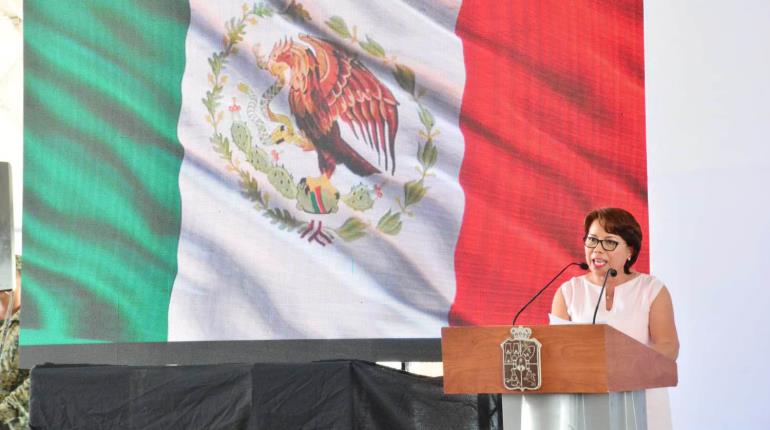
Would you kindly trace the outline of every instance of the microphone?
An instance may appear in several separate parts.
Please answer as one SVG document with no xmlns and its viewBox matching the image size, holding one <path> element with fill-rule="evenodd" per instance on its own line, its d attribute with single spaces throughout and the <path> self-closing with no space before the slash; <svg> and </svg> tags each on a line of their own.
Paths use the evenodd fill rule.
<svg viewBox="0 0 770 430">
<path fill-rule="evenodd" d="M 522 312 L 538 297 L 564 272 L 570 267 L 574 265 L 578 266 L 584 270 L 588 270 L 589 267 L 587 263 L 583 262 L 572 262 L 567 265 L 553 278 L 532 297 L 517 313 L 512 321 L 512 325 L 515 325 L 516 321 Z"/>
<path fill-rule="evenodd" d="M 593 317 L 592 324 L 595 324 L 596 318 L 601 300 L 602 299 L 604 290 L 609 276 L 613 277 L 617 276 L 617 271 L 611 267 L 605 275 L 602 286 L 600 291 L 599 298 L 596 305 L 595 310 Z"/>
</svg>

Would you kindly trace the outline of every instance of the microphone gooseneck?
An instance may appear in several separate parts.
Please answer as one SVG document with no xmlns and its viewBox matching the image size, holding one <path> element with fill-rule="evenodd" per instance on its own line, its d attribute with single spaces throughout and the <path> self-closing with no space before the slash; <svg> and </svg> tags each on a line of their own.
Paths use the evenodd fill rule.
<svg viewBox="0 0 770 430">
<path fill-rule="evenodd" d="M 592 324 L 596 324 L 596 319 L 599 307 L 609 276 L 616 277 L 617 275 L 617 271 L 611 267 L 605 275 L 599 295 L 599 297 L 595 309 L 593 316 Z"/>
<path fill-rule="evenodd" d="M 565 266 L 543 287 L 517 312 L 512 322 L 512 325 L 515 325 L 518 318 L 523 311 L 538 297 L 564 272 L 571 266 L 576 265 L 580 267 L 581 269 L 586 270 L 589 268 L 588 264 L 584 262 L 579 263 L 577 262 L 571 262 Z"/>
</svg>

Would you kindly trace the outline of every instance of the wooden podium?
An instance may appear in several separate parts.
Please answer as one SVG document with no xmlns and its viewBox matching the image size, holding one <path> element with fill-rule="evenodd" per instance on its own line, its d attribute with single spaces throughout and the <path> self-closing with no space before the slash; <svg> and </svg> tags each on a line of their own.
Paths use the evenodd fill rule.
<svg viewBox="0 0 770 430">
<path fill-rule="evenodd" d="M 646 411 L 644 390 L 648 388 L 675 386 L 677 382 L 677 368 L 675 362 L 607 325 L 576 325 L 532 326 L 532 338 L 541 342 L 540 388 L 532 391 L 508 390 L 503 383 L 503 350 L 501 344 L 510 337 L 510 326 L 484 326 L 446 327 L 442 329 L 442 350 L 444 373 L 444 390 L 446 394 L 503 393 L 503 421 L 505 430 L 530 428 L 535 429 L 646 429 Z"/>
</svg>

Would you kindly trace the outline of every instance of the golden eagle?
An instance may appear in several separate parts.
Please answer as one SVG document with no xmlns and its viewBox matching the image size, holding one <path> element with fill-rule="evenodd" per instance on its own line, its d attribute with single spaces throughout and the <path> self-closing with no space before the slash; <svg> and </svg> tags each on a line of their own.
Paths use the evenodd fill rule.
<svg viewBox="0 0 770 430">
<path fill-rule="evenodd" d="M 330 42 L 304 34 L 298 37 L 309 46 L 286 39 L 276 44 L 270 54 L 266 68 L 285 83 L 289 72 L 289 106 L 298 127 L 313 144 L 317 153 L 319 169 L 325 179 L 330 178 L 338 164 L 343 164 L 356 175 L 364 177 L 381 171 L 365 159 L 342 138 L 338 120 L 345 122 L 359 141 L 364 142 L 378 154 L 378 165 L 384 157 L 385 170 L 395 171 L 395 139 L 398 127 L 398 103 L 391 91 L 374 76 L 356 57 Z"/>
</svg>

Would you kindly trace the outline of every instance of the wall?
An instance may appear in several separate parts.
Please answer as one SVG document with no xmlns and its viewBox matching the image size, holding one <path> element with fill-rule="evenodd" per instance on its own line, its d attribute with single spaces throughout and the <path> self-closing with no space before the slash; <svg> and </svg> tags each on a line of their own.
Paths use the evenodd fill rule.
<svg viewBox="0 0 770 430">
<path fill-rule="evenodd" d="M 770 331 L 766 316 L 770 298 L 770 283 L 767 274 L 770 233 L 770 144 L 770 106 L 767 101 L 770 91 L 770 1 L 743 1 L 735 2 L 648 0 L 645 5 L 645 32 L 649 194 L 652 272 L 667 282 L 672 293 L 681 344 L 678 387 L 671 391 L 674 429 L 770 429 L 770 390 L 766 389 L 770 378 L 765 359 Z"/>
<path fill-rule="evenodd" d="M 21 254 L 21 207 L 22 185 L 22 141 L 23 91 L 22 84 L 23 80 L 22 31 L 22 0 L 0 0 L 0 161 L 11 162 L 13 170 L 15 235 L 14 242 L 15 253 Z"/>
</svg>

